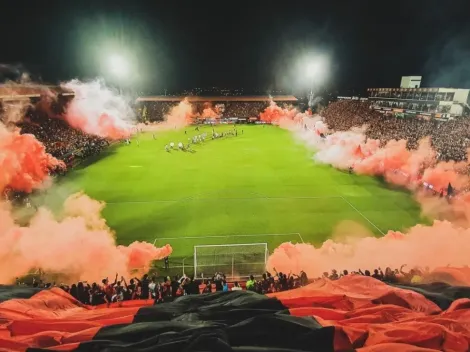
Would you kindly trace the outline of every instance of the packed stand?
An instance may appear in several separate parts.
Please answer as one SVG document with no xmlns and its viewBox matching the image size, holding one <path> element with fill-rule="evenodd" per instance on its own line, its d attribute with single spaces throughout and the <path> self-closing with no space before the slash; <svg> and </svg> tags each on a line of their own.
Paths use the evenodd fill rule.
<svg viewBox="0 0 470 352">
<path fill-rule="evenodd" d="M 218 114 L 222 117 L 241 117 L 243 118 L 258 117 L 261 112 L 265 110 L 268 105 L 268 102 L 226 102 L 228 103 L 220 102 L 223 106 L 223 111 L 219 111 Z M 153 121 L 163 121 L 172 108 L 178 105 L 178 102 L 162 102 L 146 102 L 141 108 L 141 114 L 144 120 Z M 211 106 L 215 110 L 216 105 L 218 105 L 218 102 L 213 102 L 213 104 L 198 102 L 200 103 L 192 103 L 193 107 L 193 111 L 195 118 L 198 114 L 202 116 L 204 110 L 207 106 Z"/>
<path fill-rule="evenodd" d="M 432 275 L 428 267 L 424 268 L 415 267 L 406 272 L 404 263 L 398 270 L 388 267 L 383 271 L 380 267 L 372 270 L 364 270 L 358 269 L 354 271 L 344 270 L 340 271 L 333 269 L 330 273 L 326 272 L 320 277 L 309 279 L 303 270 L 298 274 L 277 272 L 274 268 L 274 274 L 265 271 L 257 280 L 252 274 L 247 281 L 239 282 L 229 282 L 224 273 L 216 272 L 211 279 L 200 279 L 186 276 L 162 277 L 144 275 L 140 278 L 134 277 L 127 280 L 122 276 L 116 275 L 113 282 L 106 278 L 99 283 L 95 282 L 91 284 L 85 281 L 70 285 L 51 283 L 46 283 L 38 279 L 33 279 L 32 287 L 44 288 L 59 287 L 71 295 L 83 304 L 94 305 L 117 303 L 129 300 L 142 299 L 140 300 L 150 299 L 158 303 L 167 302 L 184 295 L 196 295 L 208 293 L 246 290 L 262 294 L 266 294 L 296 289 L 315 281 L 324 279 L 337 280 L 344 276 L 357 275 L 370 277 L 391 284 L 419 284 L 432 281 Z M 16 285 L 26 285 L 17 279 Z"/>
<path fill-rule="evenodd" d="M 59 287 L 84 304 L 95 305 L 117 303 L 128 300 L 145 299 L 151 299 L 158 303 L 167 302 L 184 295 L 195 295 L 207 293 L 246 290 L 262 294 L 277 292 L 293 289 L 303 286 L 308 283 L 307 275 L 303 271 L 299 275 L 278 273 L 272 274 L 268 272 L 264 273 L 260 279 L 256 280 L 252 274 L 247 282 L 228 282 L 226 276 L 221 272 L 215 273 L 211 279 L 197 279 L 185 276 L 163 277 L 144 275 L 140 278 L 134 277 L 127 280 L 122 276 L 116 275 L 113 282 L 106 278 L 99 283 L 90 283 L 83 281 L 69 285 L 43 282 L 43 280 L 34 278 L 32 282 L 32 287 L 43 288 Z M 27 285 L 18 278 L 15 284 L 22 286 Z"/>
<path fill-rule="evenodd" d="M 348 270 L 338 271 L 334 268 L 330 273 L 324 272 L 322 277 L 319 277 L 314 280 L 319 280 L 325 278 L 332 280 L 337 280 L 344 276 L 353 275 L 360 275 L 370 277 L 387 283 L 396 284 L 419 284 L 433 280 L 428 280 L 431 276 L 429 267 L 421 268 L 417 267 L 413 268 L 408 271 L 404 270 L 407 265 L 403 264 L 399 269 L 387 267 L 384 272 L 380 267 L 372 270 L 364 270 L 358 269 L 358 270 L 349 272 Z"/>
<path fill-rule="evenodd" d="M 17 125 L 21 128 L 21 134 L 33 134 L 39 141 L 45 145 L 46 151 L 55 157 L 65 162 L 68 166 L 72 165 L 76 160 L 98 154 L 109 144 L 105 139 L 89 135 L 72 128 L 64 121 L 59 118 L 50 118 L 41 114 L 31 109 L 27 113 L 25 119 Z"/>
<path fill-rule="evenodd" d="M 243 117 L 247 118 L 254 117 L 258 117 L 261 112 L 265 110 L 268 105 L 268 102 L 230 102 L 225 105 L 225 109 L 224 114 L 225 117 Z"/>
<path fill-rule="evenodd" d="M 144 119 L 150 121 L 162 121 L 166 118 L 165 117 L 173 107 L 177 106 L 179 104 L 176 102 L 147 102 L 149 103 L 145 103 L 146 110 L 145 114 Z"/>
<path fill-rule="evenodd" d="M 470 123 L 469 119 L 464 118 L 447 121 L 427 120 L 419 118 L 403 118 L 391 116 L 386 116 L 378 112 L 373 110 L 368 102 L 352 101 L 339 101 L 330 104 L 322 113 L 328 126 L 334 130 L 348 130 L 353 127 L 359 127 L 365 125 L 369 125 L 366 134 L 368 138 L 379 139 L 383 142 L 395 139 L 397 140 L 404 139 L 408 141 L 409 148 L 416 148 L 420 139 L 430 136 L 432 146 L 436 149 L 439 159 L 445 161 L 453 160 L 457 161 L 466 160 L 467 156 L 467 150 L 470 146 Z"/>
</svg>

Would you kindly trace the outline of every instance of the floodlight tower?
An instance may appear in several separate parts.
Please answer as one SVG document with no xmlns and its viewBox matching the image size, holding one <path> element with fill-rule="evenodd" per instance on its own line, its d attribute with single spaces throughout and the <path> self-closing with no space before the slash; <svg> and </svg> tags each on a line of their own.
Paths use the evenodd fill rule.
<svg viewBox="0 0 470 352">
<path fill-rule="evenodd" d="M 310 92 L 308 96 L 308 105 L 311 109 L 313 107 L 314 95 L 314 84 L 317 77 L 320 73 L 322 68 L 321 62 L 319 60 L 315 60 L 310 63 L 307 67 L 307 76 L 310 81 Z"/>
</svg>

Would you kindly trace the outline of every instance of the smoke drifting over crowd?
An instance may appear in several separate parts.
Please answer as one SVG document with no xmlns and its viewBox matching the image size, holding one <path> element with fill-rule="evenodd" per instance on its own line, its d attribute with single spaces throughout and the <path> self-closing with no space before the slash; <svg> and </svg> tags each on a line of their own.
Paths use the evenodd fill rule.
<svg viewBox="0 0 470 352">
<path fill-rule="evenodd" d="M 138 124 L 138 128 L 147 131 L 154 131 L 183 128 L 189 125 L 195 121 L 195 119 L 215 119 L 220 117 L 222 112 L 220 111 L 218 106 L 213 107 L 210 102 L 205 102 L 202 106 L 202 112 L 198 113 L 198 105 L 189 102 L 188 98 L 185 98 L 176 105 L 174 106 L 167 107 L 168 111 L 164 115 L 163 121 L 143 124 L 142 123 Z"/>
<path fill-rule="evenodd" d="M 79 129 L 86 133 L 109 139 L 120 139 L 129 137 L 131 133 L 131 124 L 134 118 L 134 112 L 122 96 L 116 94 L 98 80 L 84 83 L 77 80 L 73 80 L 62 85 L 65 89 L 73 91 L 75 95 L 73 99 L 70 103 L 65 114 L 65 118 L 72 127 Z"/>
<path fill-rule="evenodd" d="M 180 128 L 184 127 L 188 125 L 192 122 L 192 118 L 194 117 L 192 105 L 189 103 L 188 99 L 184 99 L 177 105 L 171 108 L 166 116 L 166 120 L 163 124 L 173 128 Z"/>
<path fill-rule="evenodd" d="M 446 195 L 449 184 L 456 189 L 466 189 L 470 180 L 462 172 L 469 162 L 438 162 L 428 139 L 423 139 L 415 150 L 407 149 L 407 142 L 403 140 L 383 143 L 379 140 L 367 139 L 365 133 L 366 126 L 348 131 L 330 131 L 320 116 L 311 117 L 294 109 L 283 109 L 272 103 L 260 117 L 265 121 L 272 122 L 292 131 L 294 135 L 316 151 L 314 158 L 316 162 L 328 164 L 340 169 L 350 169 L 359 174 L 383 177 L 388 182 L 408 188 L 414 192 L 426 215 L 444 216 L 453 222 L 436 220 L 431 226 L 417 225 L 406 232 L 390 231 L 382 238 L 366 237 L 357 239 L 357 234 L 351 233 L 348 239 L 338 242 L 329 239 L 318 248 L 310 244 L 297 244 L 285 243 L 276 249 L 269 259 L 268 269 L 274 268 L 284 272 L 304 270 L 311 276 L 317 276 L 333 268 L 354 270 L 361 267 L 398 266 L 402 264 L 436 267 L 448 265 L 461 266 L 467 264 L 467 254 L 470 249 L 470 212 L 466 211 L 469 199 L 468 193 L 462 193 L 448 202 L 445 198 L 427 195 L 430 190 Z"/>
<path fill-rule="evenodd" d="M 94 200 L 83 194 L 74 194 L 65 202 L 62 216 L 55 218 L 51 212 L 45 208 L 41 208 L 32 218 L 28 227 L 22 227 L 16 224 L 12 217 L 10 205 L 6 203 L 0 203 L 0 238 L 2 250 L 0 254 L 0 282 L 5 283 L 11 282 L 14 278 L 25 274 L 34 268 L 40 268 L 48 272 L 60 273 L 73 280 L 99 280 L 117 272 L 127 276 L 134 269 L 146 270 L 151 260 L 160 259 L 171 254 L 172 248 L 168 245 L 162 248 L 157 248 L 150 243 L 136 242 L 127 247 L 116 245 L 113 232 L 106 226 L 105 220 L 101 218 L 101 211 L 104 207 L 104 203 Z"/>
<path fill-rule="evenodd" d="M 112 231 L 101 216 L 101 212 L 105 204 L 90 198 L 83 193 L 71 195 L 66 201 L 60 216 L 54 216 L 52 212 L 45 207 L 40 207 L 26 226 L 17 224 L 14 217 L 11 202 L 0 200 L 0 283 L 9 283 L 16 277 L 27 274 L 30 270 L 39 268 L 48 272 L 60 273 L 72 280 L 100 280 L 117 272 L 125 276 L 136 270 L 147 270 L 151 261 L 171 255 L 172 249 L 169 245 L 158 248 L 149 243 L 137 241 L 126 247 L 117 245 Z M 6 116 L 9 128 L 0 122 L 0 193 L 10 190 L 30 193 L 34 190 L 48 187 L 49 172 L 59 168 L 65 168 L 65 164 L 47 153 L 44 146 L 32 134 L 20 134 L 18 128 L 12 127 L 11 122 L 22 120 L 22 116 Z M 112 139 L 129 136 L 129 126 L 125 119 L 130 116 L 131 109 L 122 98 L 114 95 L 98 82 L 84 83 L 73 81 L 63 86 L 74 90 L 76 95 L 65 112 L 65 118 L 72 126 L 88 133 Z"/>
<path fill-rule="evenodd" d="M 218 110 L 216 113 L 217 107 L 215 111 L 211 103 L 207 102 L 205 104 L 204 102 L 203 111 L 201 117 L 204 118 L 210 118 L 208 119 L 216 118 L 220 117 Z"/>
<path fill-rule="evenodd" d="M 30 192 L 41 187 L 43 183 L 48 177 L 49 171 L 57 168 L 61 168 L 65 169 L 65 164 L 61 161 L 56 159 L 46 152 L 44 146 L 32 135 L 27 134 L 21 135 L 18 130 L 12 131 L 8 130 L 1 122 L 0 124 L 0 192 L 7 188 L 25 192 Z"/>
</svg>

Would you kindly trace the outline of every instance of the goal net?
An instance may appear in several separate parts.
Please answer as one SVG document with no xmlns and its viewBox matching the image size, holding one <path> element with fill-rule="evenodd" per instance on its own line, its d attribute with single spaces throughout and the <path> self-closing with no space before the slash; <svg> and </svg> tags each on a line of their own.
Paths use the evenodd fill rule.
<svg viewBox="0 0 470 352">
<path fill-rule="evenodd" d="M 254 243 L 252 244 L 238 244 L 216 245 L 200 245 L 194 246 L 194 271 L 195 277 L 203 277 L 208 278 L 213 276 L 217 272 L 223 272 L 229 280 L 240 279 L 248 278 L 251 275 L 257 276 L 262 274 L 266 269 L 266 264 L 268 257 L 267 243 Z"/>
</svg>

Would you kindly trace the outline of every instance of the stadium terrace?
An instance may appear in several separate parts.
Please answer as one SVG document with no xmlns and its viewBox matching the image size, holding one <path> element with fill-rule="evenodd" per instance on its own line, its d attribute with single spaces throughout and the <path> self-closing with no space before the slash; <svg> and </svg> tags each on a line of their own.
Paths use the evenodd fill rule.
<svg viewBox="0 0 470 352">
<path fill-rule="evenodd" d="M 180 96 L 157 96 L 141 97 L 137 98 L 136 103 L 140 114 L 143 121 L 161 121 L 165 120 L 165 114 L 173 107 L 177 105 L 182 101 L 187 101 L 192 107 L 191 112 L 196 118 L 201 119 L 211 118 L 215 119 L 224 118 L 230 118 L 253 119 L 258 118 L 260 113 L 273 101 L 282 105 L 287 104 L 293 106 L 297 105 L 298 99 L 293 96 L 284 95 L 282 96 L 210 96 L 206 97 L 202 96 L 190 96 L 186 97 Z"/>
</svg>

